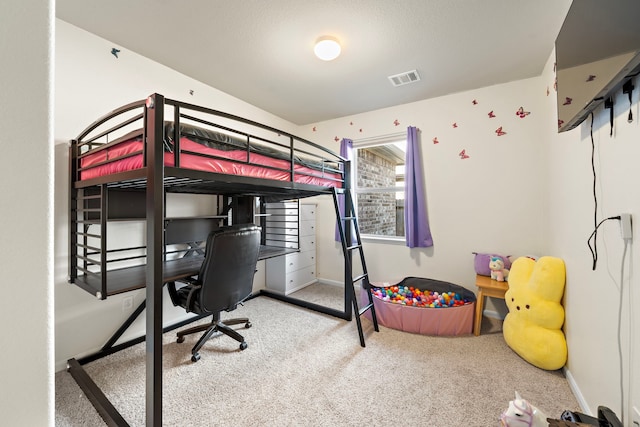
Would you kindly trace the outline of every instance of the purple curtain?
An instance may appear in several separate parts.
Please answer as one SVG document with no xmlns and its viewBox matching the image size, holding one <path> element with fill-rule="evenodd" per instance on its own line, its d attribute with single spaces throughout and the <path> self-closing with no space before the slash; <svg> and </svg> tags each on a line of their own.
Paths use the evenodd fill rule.
<svg viewBox="0 0 640 427">
<path fill-rule="evenodd" d="M 409 248 L 420 247 L 429 247 L 433 246 L 433 241 L 428 222 L 426 206 L 426 195 L 424 183 L 424 177 L 422 165 L 422 159 L 420 154 L 418 133 L 416 127 L 408 127 L 407 132 L 407 146 L 405 164 L 405 214 L 404 212 L 406 244 Z"/>
<path fill-rule="evenodd" d="M 353 159 L 353 142 L 351 139 L 343 138 L 340 144 L 340 156 L 350 161 L 354 160 Z M 340 194 L 338 196 L 338 204 L 341 218 L 345 216 L 344 211 L 345 210 L 344 195 Z M 341 241 L 338 225 L 337 223 L 335 229 L 335 241 Z"/>
</svg>

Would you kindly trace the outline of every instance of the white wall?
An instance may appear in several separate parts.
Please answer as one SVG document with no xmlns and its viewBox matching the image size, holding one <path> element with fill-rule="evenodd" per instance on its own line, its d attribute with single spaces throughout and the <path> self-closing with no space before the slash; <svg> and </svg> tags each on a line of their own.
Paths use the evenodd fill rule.
<svg viewBox="0 0 640 427">
<path fill-rule="evenodd" d="M 99 349 L 133 310 L 122 310 L 123 295 L 114 296 L 102 301 L 68 282 L 68 142 L 100 116 L 124 104 L 144 98 L 157 91 L 166 97 L 209 107 L 248 118 L 293 133 L 297 127 L 286 121 L 217 90 L 60 20 L 56 20 L 55 103 L 55 269 L 55 365 L 57 370 L 64 369 L 67 359 L 89 354 Z M 165 325 L 187 317 L 183 309 L 173 307 L 165 297 Z M 124 340 L 143 335 L 145 330 L 143 315 L 122 338 Z M 256 289 L 264 286 L 264 263 L 260 262 L 254 285 Z M 125 232 L 144 230 L 140 224 L 115 224 Z M 127 295 L 134 294 L 134 308 L 143 301 L 145 294 L 142 290 Z M 206 213 L 201 201 L 194 206 L 198 214 Z M 113 46 L 121 50 L 117 58 L 110 53 Z M 174 200 L 185 195 L 170 195 Z M 176 206 L 168 206 L 166 211 L 175 210 Z M 182 209 L 180 215 L 188 214 Z"/>
<path fill-rule="evenodd" d="M 53 361 L 52 225 L 53 211 L 52 150 L 53 54 L 52 37 L 54 24 L 52 3 L 48 0 L 27 2 L 17 0 L 0 2 L 0 54 L 4 59 L 0 76 L 0 145 L 4 159 L 0 174 L 0 193 L 2 200 L 0 207 L 0 266 L 3 293 L 0 305 L 0 321 L 5 329 L 0 342 L 2 349 L 0 356 L 0 416 L 3 425 L 24 425 L 41 426 L 54 425 Z"/>
<path fill-rule="evenodd" d="M 390 281 L 408 276 L 428 277 L 458 284 L 476 291 L 472 252 L 495 252 L 507 255 L 540 254 L 544 252 L 546 165 L 539 130 L 543 124 L 546 92 L 541 89 L 539 79 L 530 79 L 337 119 L 312 125 L 300 130 L 307 137 L 337 151 L 339 146 L 334 137 L 364 138 L 406 131 L 407 125 L 417 126 L 421 131 L 421 150 L 426 178 L 427 208 L 435 247 L 427 249 L 409 249 L 405 245 L 365 242 L 364 249 L 371 281 Z M 334 267 L 340 262 L 341 248 L 332 242 L 334 221 L 330 220 L 318 224 L 318 272 L 321 278 L 342 281 L 341 270 Z M 328 197 L 319 207 L 319 218 L 335 218 L 331 201 Z M 489 301 L 488 309 L 503 315 L 507 312 L 503 301 Z M 532 114 L 520 119 L 515 113 L 521 106 Z M 501 126 L 507 134 L 497 137 L 496 129 Z M 470 157 L 463 160 L 459 154 L 462 150 Z M 492 110 L 496 117 L 488 118 Z"/>
<path fill-rule="evenodd" d="M 626 122 L 630 106 L 628 96 L 618 91 L 614 98 L 615 123 L 613 136 L 610 137 L 609 112 L 601 107 L 595 111 L 593 125 L 595 149 L 596 190 L 598 207 L 597 221 L 623 213 L 631 213 L 634 221 L 633 241 L 623 259 L 624 246 L 618 221 L 607 221 L 599 229 L 597 244 L 598 258 L 596 271 L 592 270 L 592 257 L 586 241 L 594 229 L 594 203 L 591 158 L 590 118 L 571 131 L 558 134 L 552 119 L 545 130 L 543 139 L 548 148 L 549 181 L 547 213 L 550 225 L 549 242 L 551 250 L 566 261 L 567 279 L 565 297 L 566 319 L 565 328 L 569 349 L 568 369 L 580 392 L 579 397 L 595 414 L 599 405 L 608 406 L 621 417 L 620 366 L 618 352 L 618 323 L 620 288 L 623 296 L 622 328 L 621 335 L 626 398 L 630 395 L 627 379 L 631 376 L 633 404 L 640 409 L 640 315 L 640 290 L 634 272 L 640 268 L 640 259 L 636 248 L 640 223 L 640 193 L 637 188 L 640 177 L 638 162 L 640 155 L 640 134 L 638 94 L 640 90 L 636 78 L 631 107 L 634 119 L 632 123 Z M 635 339 L 632 362 L 633 372 L 629 372 L 629 303 L 634 307 L 635 314 L 631 329 Z M 554 78 L 551 59 L 542 77 L 551 85 Z M 555 121 L 555 98 L 549 97 L 546 107 Z M 632 425 L 628 412 L 625 425 Z M 620 278 L 624 262 L 624 278 Z M 632 406 L 624 402 L 625 410 Z"/>
</svg>

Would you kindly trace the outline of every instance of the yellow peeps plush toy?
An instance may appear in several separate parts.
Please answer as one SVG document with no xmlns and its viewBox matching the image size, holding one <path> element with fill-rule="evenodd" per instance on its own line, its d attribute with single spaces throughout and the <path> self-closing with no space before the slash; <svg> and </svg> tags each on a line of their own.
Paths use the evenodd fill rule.
<svg viewBox="0 0 640 427">
<path fill-rule="evenodd" d="M 507 344 L 519 355 L 528 362 L 542 369 L 551 370 L 559 369 L 565 365 L 567 358 L 567 349 L 566 340 L 561 328 L 564 322 L 564 310 L 561 304 L 565 283 L 565 265 L 561 259 L 548 256 L 538 258 L 538 262 L 526 257 L 518 258 L 513 264 L 508 277 L 509 288 L 505 295 L 505 300 L 509 311 L 503 323 L 503 335 Z"/>
</svg>

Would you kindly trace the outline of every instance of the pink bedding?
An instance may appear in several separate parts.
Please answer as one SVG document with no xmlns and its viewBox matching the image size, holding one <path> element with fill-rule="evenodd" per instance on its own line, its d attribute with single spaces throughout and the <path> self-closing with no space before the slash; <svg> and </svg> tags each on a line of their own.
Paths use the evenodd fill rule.
<svg viewBox="0 0 640 427">
<path fill-rule="evenodd" d="M 252 164 L 247 164 L 247 150 L 234 150 L 228 151 L 204 146 L 183 136 L 180 140 L 181 153 L 180 158 L 180 167 L 184 168 L 218 173 L 284 181 L 290 181 L 290 175 L 287 171 L 290 167 L 289 161 L 275 158 L 252 152 L 248 161 Z M 137 138 L 132 140 L 125 141 L 104 149 L 89 154 L 81 159 L 81 166 L 80 179 L 85 180 L 122 172 L 143 168 L 143 145 L 141 139 Z M 294 182 L 329 187 L 341 187 L 341 175 L 294 164 Z M 174 153 L 164 152 L 164 166 L 174 166 Z M 188 153 L 189 151 L 218 157 L 208 157 Z M 118 159 L 108 163 L 102 163 L 110 159 Z M 264 166 L 276 167 L 283 170 L 272 169 Z"/>
</svg>

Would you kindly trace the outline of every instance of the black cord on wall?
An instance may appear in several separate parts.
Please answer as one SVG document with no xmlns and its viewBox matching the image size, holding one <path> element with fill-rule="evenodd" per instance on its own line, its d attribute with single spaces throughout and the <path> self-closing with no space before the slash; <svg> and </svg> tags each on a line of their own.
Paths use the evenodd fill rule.
<svg viewBox="0 0 640 427">
<path fill-rule="evenodd" d="M 605 221 L 612 220 L 621 220 L 620 216 L 614 216 L 606 218 L 598 222 L 597 217 L 597 211 L 598 205 L 596 188 L 597 186 L 597 179 L 595 165 L 595 144 L 593 136 L 593 122 L 594 120 L 593 113 L 591 113 L 591 118 L 590 135 L 592 151 L 591 152 L 591 163 L 593 178 L 593 184 L 592 188 L 594 201 L 594 229 L 589 237 L 587 242 L 592 255 L 592 270 L 596 269 L 598 257 L 597 246 L 597 233 L 598 229 Z M 593 238 L 593 247 L 591 241 Z"/>
<path fill-rule="evenodd" d="M 596 270 L 597 258 L 597 231 L 598 227 L 597 220 L 597 202 L 596 185 L 595 154 L 595 144 L 593 136 L 593 126 L 594 116 L 592 111 L 591 116 L 590 132 L 591 146 L 591 161 L 593 180 L 593 186 L 594 210 L 594 230 L 587 242 L 590 250 L 592 254 L 592 270 Z M 594 245 L 592 249 L 590 241 L 593 236 L 594 240 Z"/>
</svg>

